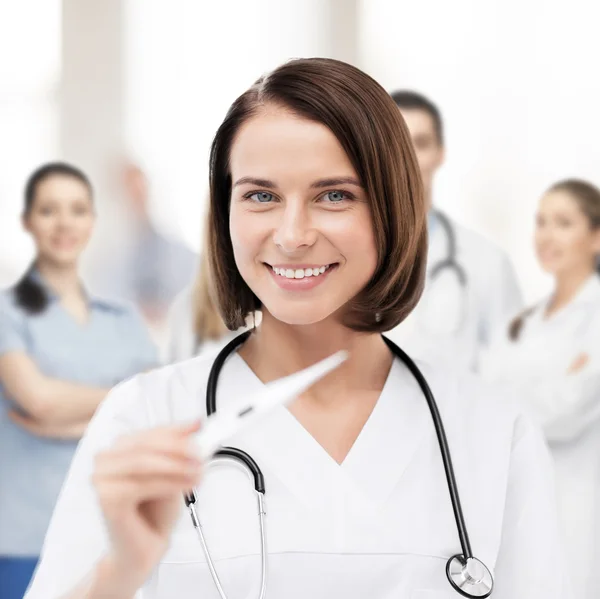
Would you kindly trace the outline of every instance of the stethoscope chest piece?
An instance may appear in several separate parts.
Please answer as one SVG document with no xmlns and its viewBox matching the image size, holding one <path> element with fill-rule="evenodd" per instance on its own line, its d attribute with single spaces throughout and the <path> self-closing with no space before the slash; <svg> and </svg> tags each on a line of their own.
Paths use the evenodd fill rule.
<svg viewBox="0 0 600 599">
<path fill-rule="evenodd" d="M 447 563 L 446 571 L 449 582 L 455 590 L 464 596 L 472 599 L 477 598 L 486 598 L 491 595 L 493 588 L 493 578 L 488 568 L 479 560 L 475 558 L 470 558 L 465 561 L 462 555 L 455 555 Z"/>
</svg>

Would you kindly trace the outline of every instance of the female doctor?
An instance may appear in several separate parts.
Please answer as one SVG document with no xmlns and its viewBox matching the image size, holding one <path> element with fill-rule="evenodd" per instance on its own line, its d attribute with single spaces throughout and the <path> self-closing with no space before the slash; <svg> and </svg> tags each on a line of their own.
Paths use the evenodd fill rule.
<svg viewBox="0 0 600 599">
<path fill-rule="evenodd" d="M 510 384 L 514 395 L 521 398 L 526 407 L 543 428 L 555 461 L 560 515 L 567 544 L 576 596 L 584 598 L 597 597 L 600 580 L 596 570 L 600 553 L 600 529 L 598 503 L 600 480 L 600 280 L 596 271 L 597 257 L 600 253 L 600 190 L 583 181 L 567 180 L 555 184 L 543 197 L 539 206 L 535 238 L 537 255 L 542 268 L 554 276 L 554 289 L 548 298 L 516 318 L 499 332 L 483 362 L 482 374 L 492 382 Z"/>
<path fill-rule="evenodd" d="M 446 576 L 446 561 L 461 550 L 433 422 L 421 388 L 403 361 L 395 357 L 380 334 L 405 318 L 421 294 L 426 258 L 426 213 L 417 165 L 406 128 L 391 98 L 373 79 L 350 65 L 327 59 L 292 60 L 264 77 L 234 102 L 216 135 L 211 152 L 210 258 L 222 316 L 230 329 L 239 328 L 251 311 L 262 308 L 262 323 L 224 363 L 216 390 L 217 407 L 346 347 L 350 360 L 298 398 L 290 408 L 279 408 L 251 430 L 235 436 L 230 443 L 251 455 L 264 474 L 266 497 L 267 596 L 273 598 L 461 598 Z M 205 412 L 205 395 L 213 358 L 204 356 L 138 376 L 114 389 L 88 430 L 65 485 L 47 537 L 41 564 L 26 599 L 222 597 L 259 597 L 262 577 L 260 531 L 252 480 L 233 463 L 201 466 L 194 458 L 190 442 Z M 524 417 L 501 402 L 483 401 L 480 390 L 432 370 L 425 371 L 445 425 L 472 550 L 495 578 L 494 598 L 562 599 L 569 596 L 558 538 L 550 461 L 539 433 Z M 216 591 L 210 567 L 181 495 L 195 486 L 197 510 L 223 591 Z M 473 560 L 474 569 L 460 574 L 464 589 L 490 582 L 484 569 Z"/>
</svg>

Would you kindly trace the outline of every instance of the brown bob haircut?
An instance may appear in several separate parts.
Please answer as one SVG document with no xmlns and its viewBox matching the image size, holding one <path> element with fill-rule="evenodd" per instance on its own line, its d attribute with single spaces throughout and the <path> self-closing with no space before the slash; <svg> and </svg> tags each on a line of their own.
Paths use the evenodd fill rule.
<svg viewBox="0 0 600 599">
<path fill-rule="evenodd" d="M 262 77 L 233 103 L 215 136 L 210 155 L 209 262 L 219 308 L 226 326 L 232 331 L 245 325 L 247 315 L 261 308 L 261 303 L 242 278 L 235 263 L 229 227 L 229 218 L 232 183 L 229 161 L 231 147 L 241 126 L 268 104 L 283 106 L 299 116 L 324 125 L 331 130 L 348 156 L 369 199 L 378 257 L 377 266 L 371 280 L 351 302 L 345 317 L 345 325 L 357 331 L 382 332 L 392 328 L 404 320 L 418 302 L 423 289 L 427 254 L 426 210 L 419 171 L 407 128 L 393 99 L 375 80 L 355 67 L 333 59 L 311 58 L 290 61 Z"/>
</svg>

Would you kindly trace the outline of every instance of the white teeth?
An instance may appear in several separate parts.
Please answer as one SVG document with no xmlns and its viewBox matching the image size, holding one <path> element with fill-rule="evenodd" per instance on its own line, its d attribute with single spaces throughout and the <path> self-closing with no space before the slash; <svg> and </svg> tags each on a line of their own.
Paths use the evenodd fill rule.
<svg viewBox="0 0 600 599">
<path fill-rule="evenodd" d="M 328 270 L 329 265 L 318 268 L 292 269 L 286 269 L 278 267 L 272 267 L 275 274 L 289 279 L 301 279 L 305 277 L 318 276 Z"/>
</svg>

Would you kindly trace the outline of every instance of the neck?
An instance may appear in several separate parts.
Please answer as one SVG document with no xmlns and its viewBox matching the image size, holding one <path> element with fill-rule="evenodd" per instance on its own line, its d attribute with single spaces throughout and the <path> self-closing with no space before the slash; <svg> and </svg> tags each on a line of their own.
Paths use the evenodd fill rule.
<svg viewBox="0 0 600 599">
<path fill-rule="evenodd" d="M 80 283 L 76 264 L 68 265 L 58 265 L 39 259 L 36 263 L 36 267 L 39 272 L 49 287 L 60 297 L 76 295 L 81 295 L 81 290 Z"/>
<path fill-rule="evenodd" d="M 588 268 L 579 270 L 571 270 L 567 273 L 561 274 L 556 278 L 555 290 L 548 308 L 547 313 L 550 314 L 570 303 L 574 298 L 585 283 L 593 273 L 593 269 Z"/>
<path fill-rule="evenodd" d="M 342 349 L 348 350 L 350 355 L 347 361 L 335 371 L 321 380 L 312 387 L 309 395 L 314 399 L 324 398 L 330 404 L 338 397 L 344 401 L 347 392 L 362 390 L 382 390 L 392 363 L 392 354 L 379 334 L 356 332 L 331 319 L 317 324 L 297 326 L 283 323 L 264 310 L 261 325 L 240 351 L 240 355 L 264 383 L 298 371 L 315 363 Z"/>
</svg>

